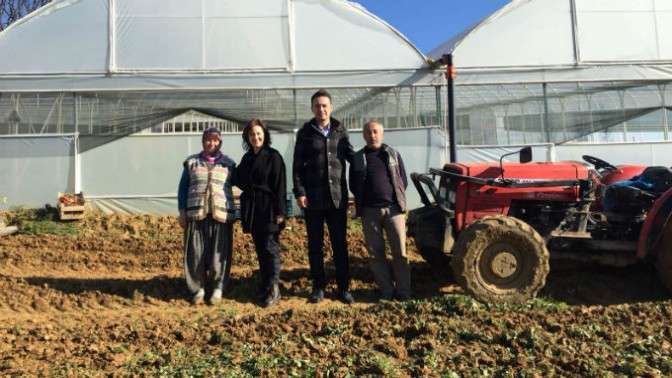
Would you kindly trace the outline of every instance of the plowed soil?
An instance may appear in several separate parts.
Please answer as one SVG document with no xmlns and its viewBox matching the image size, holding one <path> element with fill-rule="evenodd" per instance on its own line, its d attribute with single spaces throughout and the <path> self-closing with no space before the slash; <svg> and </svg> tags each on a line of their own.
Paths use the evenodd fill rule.
<svg viewBox="0 0 672 378">
<path fill-rule="evenodd" d="M 485 305 L 465 296 L 442 267 L 429 267 L 416 253 L 410 240 L 414 300 L 403 302 L 379 302 L 359 227 L 352 222 L 349 233 L 353 293 L 358 302 L 350 307 L 330 298 L 315 306 L 305 301 L 310 289 L 304 225 L 293 219 L 282 235 L 281 303 L 269 309 L 261 309 L 253 302 L 257 262 L 251 240 L 236 227 L 232 281 L 221 304 L 214 306 L 191 306 L 187 300 L 182 273 L 181 231 L 174 218 L 143 216 L 95 216 L 76 223 L 77 236 L 17 235 L 0 238 L 0 376 L 42 375 L 57 376 L 189 376 L 507 376 L 578 376 L 609 375 L 672 376 L 672 303 L 648 264 L 619 269 L 572 264 L 554 265 L 540 298 L 525 305 Z"/>
</svg>

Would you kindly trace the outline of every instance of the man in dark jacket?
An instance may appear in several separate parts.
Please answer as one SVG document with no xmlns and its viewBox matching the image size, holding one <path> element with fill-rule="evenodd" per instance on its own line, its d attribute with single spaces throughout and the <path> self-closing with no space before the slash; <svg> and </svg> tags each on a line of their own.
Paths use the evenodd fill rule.
<svg viewBox="0 0 672 378">
<path fill-rule="evenodd" d="M 371 257 L 370 266 L 383 298 L 389 300 L 395 296 L 403 301 L 411 296 L 410 280 L 410 270 L 405 246 L 406 238 L 405 218 L 406 204 L 405 190 L 407 186 L 406 173 L 401 155 L 391 147 L 383 143 L 383 126 L 379 122 L 369 121 L 364 125 L 363 135 L 367 145 L 355 153 L 350 168 L 350 187 L 355 197 L 357 216 L 361 217 L 366 247 Z M 392 264 L 386 259 L 384 233 L 386 234 L 392 255 Z"/>
<path fill-rule="evenodd" d="M 313 303 L 318 303 L 323 299 L 326 282 L 324 267 L 323 239 L 324 235 L 323 229 L 325 221 L 328 227 L 336 270 L 338 291 L 337 298 L 349 305 L 355 301 L 349 291 L 349 266 L 346 235 L 348 192 L 346 177 L 346 161 L 351 162 L 354 152 L 346 130 L 337 119 L 331 118 L 332 102 L 330 94 L 324 90 L 319 90 L 311 98 L 311 109 L 315 117 L 304 125 L 297 133 L 294 153 L 293 170 L 294 193 L 299 207 L 303 209 L 307 228 L 310 270 L 313 283 L 313 289 L 309 299 Z"/>
</svg>

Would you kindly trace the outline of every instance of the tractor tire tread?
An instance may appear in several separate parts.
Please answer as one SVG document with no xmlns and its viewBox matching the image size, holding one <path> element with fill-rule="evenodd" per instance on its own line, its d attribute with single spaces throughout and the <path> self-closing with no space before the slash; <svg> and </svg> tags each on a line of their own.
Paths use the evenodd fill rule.
<svg viewBox="0 0 672 378">
<path fill-rule="evenodd" d="M 499 216 L 487 216 L 477 220 L 470 225 L 461 233 L 453 250 L 453 255 L 451 262 L 454 277 L 457 283 L 468 293 L 480 301 L 498 303 L 523 303 L 536 296 L 539 290 L 544 286 L 550 269 L 549 264 L 549 254 L 543 239 L 534 228 L 525 222 L 516 218 L 498 215 Z M 522 287 L 502 293 L 493 292 L 483 285 L 478 270 L 478 259 L 480 254 L 486 247 L 494 231 L 517 234 L 516 237 L 526 239 L 531 246 L 536 260 L 533 273 L 526 281 Z"/>
</svg>

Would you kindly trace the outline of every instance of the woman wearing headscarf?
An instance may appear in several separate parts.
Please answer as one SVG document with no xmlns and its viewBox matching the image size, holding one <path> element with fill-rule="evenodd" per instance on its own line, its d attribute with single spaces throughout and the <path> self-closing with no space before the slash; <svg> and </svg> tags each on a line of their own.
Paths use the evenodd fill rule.
<svg viewBox="0 0 672 378">
<path fill-rule="evenodd" d="M 234 213 L 232 189 L 232 173 L 235 167 L 234 161 L 220 151 L 222 139 L 220 131 L 215 128 L 208 128 L 202 135 L 202 152 L 189 156 L 183 163 L 183 171 L 178 190 L 179 223 L 184 230 L 184 265 L 186 282 L 191 294 L 191 300 L 194 305 L 203 303 L 208 293 L 208 303 L 215 304 L 220 302 L 224 288 L 229 279 L 232 249 L 232 223 L 234 219 Z"/>
<path fill-rule="evenodd" d="M 245 127 L 242 134 L 243 147 L 247 152 L 242 158 L 234 176 L 234 184 L 242 190 L 240 198 L 241 206 L 241 220 L 243 231 L 252 235 L 259 264 L 259 279 L 258 298 L 262 307 L 268 307 L 276 304 L 281 299 L 278 285 L 280 268 L 280 254 L 279 235 L 284 226 L 286 214 L 286 176 L 285 165 L 282 157 L 278 151 L 270 147 L 271 139 L 268 129 L 260 119 L 252 119 Z"/>
</svg>

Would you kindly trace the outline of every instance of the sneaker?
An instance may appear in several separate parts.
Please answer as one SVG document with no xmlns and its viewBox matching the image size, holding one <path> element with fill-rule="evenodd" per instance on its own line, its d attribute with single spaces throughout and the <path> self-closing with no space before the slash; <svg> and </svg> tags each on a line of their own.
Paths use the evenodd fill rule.
<svg viewBox="0 0 672 378">
<path fill-rule="evenodd" d="M 262 300 L 261 306 L 265 308 L 270 307 L 278 303 L 281 297 L 279 289 L 280 288 L 276 285 L 275 284 L 269 293 L 263 301 Z"/>
<path fill-rule="evenodd" d="M 204 289 L 200 289 L 192 296 L 191 301 L 191 303 L 194 305 L 199 305 L 204 303 L 205 292 Z"/>
<path fill-rule="evenodd" d="M 220 303 L 222 299 L 222 290 L 220 289 L 215 289 L 209 299 L 209 304 L 211 305 L 215 305 Z"/>
<path fill-rule="evenodd" d="M 314 289 L 310 295 L 309 298 L 309 302 L 312 303 L 317 303 L 321 302 L 324 298 L 324 290 L 322 289 Z"/>
<path fill-rule="evenodd" d="M 344 290 L 338 292 L 337 298 L 342 302 L 349 305 L 354 303 L 355 302 L 354 298 L 350 292 L 346 290 Z"/>
</svg>

